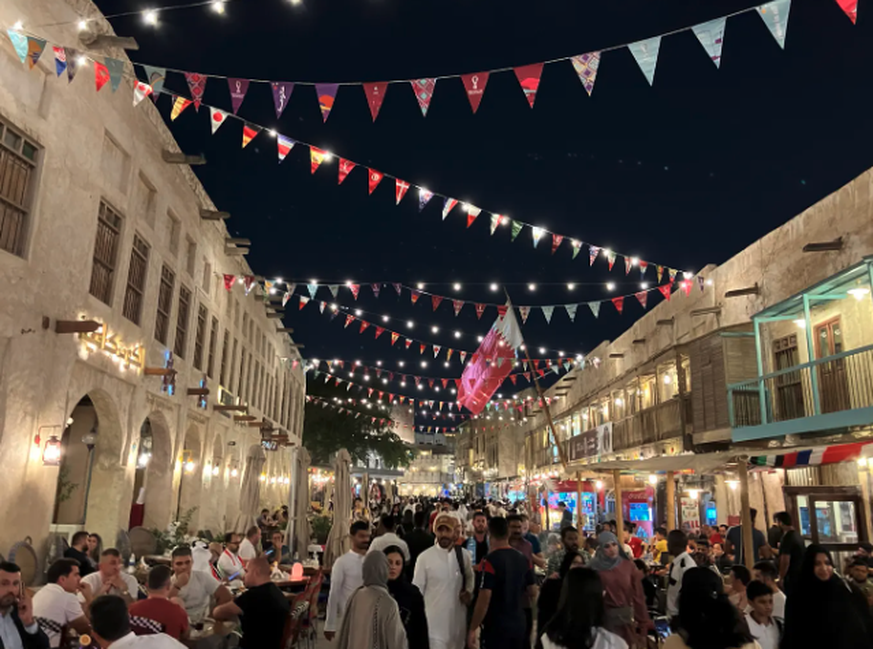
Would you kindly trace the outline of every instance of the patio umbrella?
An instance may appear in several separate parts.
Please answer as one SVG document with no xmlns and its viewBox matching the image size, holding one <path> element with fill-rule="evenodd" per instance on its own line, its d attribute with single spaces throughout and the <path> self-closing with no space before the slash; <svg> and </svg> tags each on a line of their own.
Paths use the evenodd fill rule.
<svg viewBox="0 0 873 649">
<path fill-rule="evenodd" d="M 351 518 L 351 480 L 350 473 L 351 457 L 346 449 L 341 449 L 337 453 L 335 461 L 335 482 L 336 486 L 333 523 L 326 542 L 324 557 L 324 566 L 332 566 L 335 560 L 347 552 L 350 548 L 350 541 L 348 531 Z"/>
<path fill-rule="evenodd" d="M 310 454 L 306 449 L 301 447 L 296 453 L 295 464 L 295 482 L 289 492 L 289 498 L 288 502 L 289 510 L 292 514 L 291 523 L 286 530 L 285 540 L 292 552 L 296 552 L 300 558 L 306 557 L 311 536 L 311 528 L 308 516 L 310 505 L 309 480 L 309 467 L 311 460 Z"/>
<path fill-rule="evenodd" d="M 244 534 L 248 529 L 256 524 L 260 497 L 260 474 L 266 458 L 263 448 L 259 445 L 254 445 L 249 449 L 246 459 L 240 494 L 240 509 L 231 530 Z"/>
</svg>

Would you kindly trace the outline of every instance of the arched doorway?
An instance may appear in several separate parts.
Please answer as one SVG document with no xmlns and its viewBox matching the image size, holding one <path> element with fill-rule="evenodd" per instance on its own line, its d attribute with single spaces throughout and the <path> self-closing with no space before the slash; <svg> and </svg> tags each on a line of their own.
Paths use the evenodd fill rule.
<svg viewBox="0 0 873 649">
<path fill-rule="evenodd" d="M 149 528 L 165 529 L 170 522 L 172 505 L 172 459 L 171 436 L 166 418 L 161 412 L 152 412 L 144 419 L 139 432 L 139 440 L 136 456 L 136 464 L 130 520 L 130 528 L 139 525 Z"/>
<path fill-rule="evenodd" d="M 207 487 L 209 495 L 204 498 L 204 506 L 205 510 L 201 519 L 201 525 L 215 535 L 220 535 L 224 530 L 224 519 L 228 474 L 224 466 L 224 450 L 222 437 L 220 432 L 216 432 L 210 448 L 205 455 L 205 468 L 204 483 Z"/>
<path fill-rule="evenodd" d="M 179 489 L 176 507 L 176 520 L 190 519 L 190 530 L 192 534 L 197 531 L 196 526 L 200 518 L 202 506 L 200 501 L 202 484 L 202 455 L 200 432 L 195 424 L 190 424 L 186 432 L 180 459 L 181 467 Z"/>
</svg>

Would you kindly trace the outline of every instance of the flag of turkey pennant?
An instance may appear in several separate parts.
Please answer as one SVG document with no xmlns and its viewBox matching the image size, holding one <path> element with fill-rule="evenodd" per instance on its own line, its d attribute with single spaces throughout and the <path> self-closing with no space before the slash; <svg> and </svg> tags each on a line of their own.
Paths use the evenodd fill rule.
<svg viewBox="0 0 873 649">
<path fill-rule="evenodd" d="M 362 85 L 367 99 L 373 122 L 377 117 L 380 109 L 387 89 L 388 82 L 376 82 L 372 83 L 366 83 Z"/>
<path fill-rule="evenodd" d="M 356 163 L 348 159 L 341 158 L 339 159 L 338 176 L 338 184 L 342 183 L 350 172 L 356 165 Z"/>
<path fill-rule="evenodd" d="M 436 311 L 444 297 L 436 295 L 432 295 L 432 303 L 433 311 Z"/>
<path fill-rule="evenodd" d="M 384 175 L 380 172 L 373 169 L 369 169 L 369 194 L 372 194 L 375 189 L 381 181 Z"/>
<path fill-rule="evenodd" d="M 531 108 L 533 108 L 537 93 L 544 63 L 535 63 L 515 68 L 513 69 Z"/>
<path fill-rule="evenodd" d="M 245 123 L 243 127 L 242 142 L 242 148 L 245 148 L 254 137 L 262 130 L 261 127 L 249 123 Z"/>
<path fill-rule="evenodd" d="M 481 72 L 462 75 L 462 81 L 472 108 L 472 112 L 476 113 L 484 93 L 485 88 L 490 74 L 489 72 Z"/>
<path fill-rule="evenodd" d="M 620 315 L 622 313 L 624 297 L 620 296 L 611 299 L 611 301 Z"/>
<path fill-rule="evenodd" d="M 409 187 L 409 183 L 405 181 L 399 179 L 395 179 L 395 186 L 396 204 L 399 205 Z"/>
<path fill-rule="evenodd" d="M 314 174 L 324 160 L 327 152 L 323 150 L 317 148 L 313 146 L 310 146 L 311 172 Z"/>
</svg>

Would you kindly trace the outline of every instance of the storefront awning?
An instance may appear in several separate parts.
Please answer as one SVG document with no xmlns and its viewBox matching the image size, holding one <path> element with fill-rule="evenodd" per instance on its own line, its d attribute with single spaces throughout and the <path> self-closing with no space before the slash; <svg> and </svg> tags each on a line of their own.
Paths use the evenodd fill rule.
<svg viewBox="0 0 873 649">
<path fill-rule="evenodd" d="M 568 471 L 612 471 L 617 470 L 647 472 L 675 471 L 692 470 L 698 473 L 709 472 L 732 463 L 739 454 L 736 450 L 701 454 L 686 454 L 656 457 L 640 460 L 613 460 L 587 464 L 568 464 Z"/>
<path fill-rule="evenodd" d="M 781 468 L 787 468 L 822 465 L 873 457 L 873 441 L 851 443 L 828 446 L 824 446 L 773 454 L 755 456 L 749 457 L 749 463 L 754 466 Z"/>
</svg>

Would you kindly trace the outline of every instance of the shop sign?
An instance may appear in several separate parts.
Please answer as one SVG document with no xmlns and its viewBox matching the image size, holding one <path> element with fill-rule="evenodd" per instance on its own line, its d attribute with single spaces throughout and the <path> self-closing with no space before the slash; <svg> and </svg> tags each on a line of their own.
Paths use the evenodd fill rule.
<svg viewBox="0 0 873 649">
<path fill-rule="evenodd" d="M 682 496 L 680 500 L 681 506 L 681 513 L 682 527 L 691 532 L 696 532 L 700 530 L 699 501 L 697 498 L 686 497 Z"/>
<path fill-rule="evenodd" d="M 583 432 L 579 435 L 570 439 L 570 460 L 572 461 L 597 457 L 613 453 L 613 425 L 611 421 L 594 428 Z"/>
</svg>

